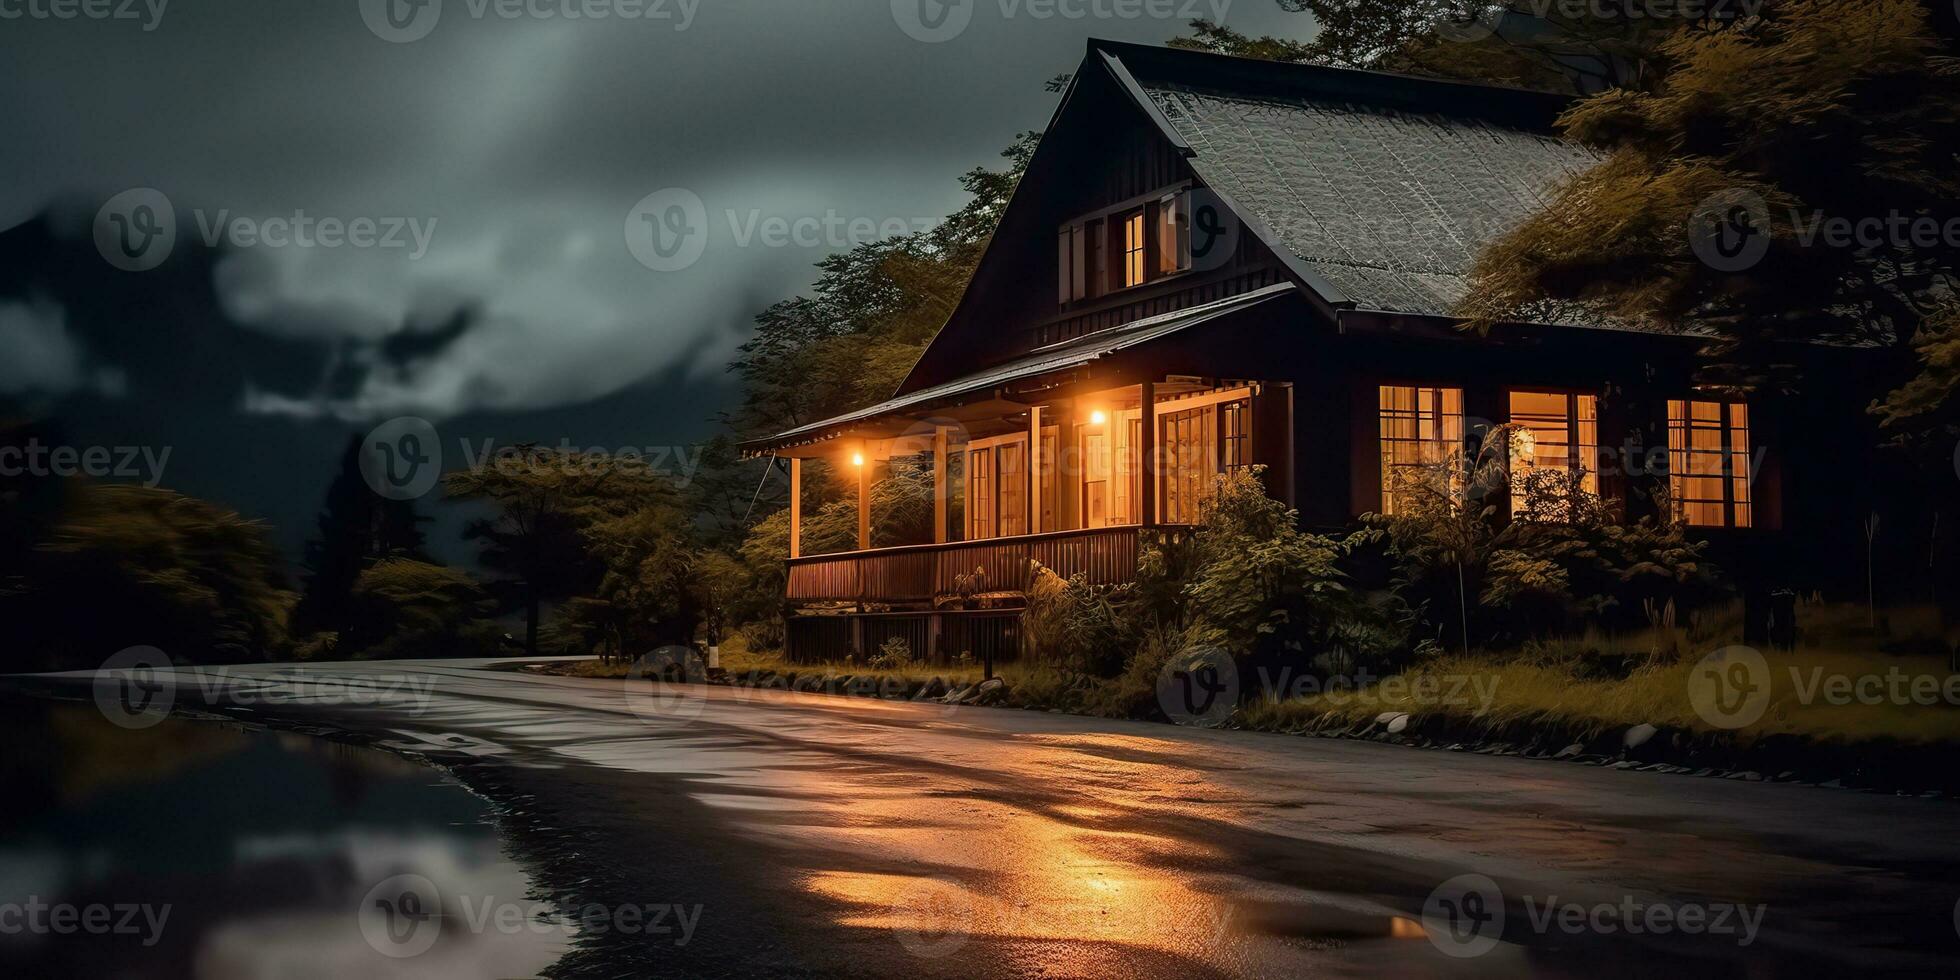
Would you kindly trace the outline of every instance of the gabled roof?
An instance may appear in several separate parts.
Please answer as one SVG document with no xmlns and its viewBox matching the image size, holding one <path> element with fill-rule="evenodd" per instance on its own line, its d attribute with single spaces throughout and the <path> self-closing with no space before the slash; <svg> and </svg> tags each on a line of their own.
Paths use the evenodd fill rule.
<svg viewBox="0 0 1960 980">
<path fill-rule="evenodd" d="M 784 447 L 833 438 L 859 423 L 988 390 L 1018 380 L 1083 366 L 1117 353 L 1294 293 L 1296 287 L 1289 283 L 1280 283 L 1214 302 L 1146 318 L 1034 350 L 1024 356 L 954 381 L 912 392 L 874 405 L 743 444 L 745 448 Z"/>
<path fill-rule="evenodd" d="M 1597 162 L 1595 153 L 1555 136 L 1550 124 L 1569 99 L 1545 93 L 1376 73 L 1257 61 L 1111 42 L 1092 42 L 1092 56 L 1099 52 L 1170 139 L 1185 145 L 1189 165 L 1271 246 L 1287 255 L 1294 270 L 1331 305 L 1404 314 L 1449 316 L 1466 291 L 1465 276 L 1482 246 L 1549 204 L 1560 182 Z"/>
</svg>

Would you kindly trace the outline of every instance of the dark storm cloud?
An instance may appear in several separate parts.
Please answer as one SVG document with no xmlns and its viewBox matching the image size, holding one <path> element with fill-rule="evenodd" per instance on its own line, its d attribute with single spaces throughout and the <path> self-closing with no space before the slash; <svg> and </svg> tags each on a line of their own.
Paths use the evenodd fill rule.
<svg viewBox="0 0 1960 980">
<path fill-rule="evenodd" d="M 413 43 L 391 43 L 369 27 L 358 0 L 171 0 L 155 21 L 0 18 L 0 228 L 31 252 L 42 233 L 70 242 L 50 283 L 0 275 L 0 339 L 20 354 L 0 377 L 0 393 L 84 399 L 97 425 L 129 417 L 181 444 L 240 420 L 231 440 L 295 438 L 329 468 L 347 429 L 401 413 L 533 429 L 549 418 L 548 442 L 588 424 L 619 444 L 699 437 L 731 396 L 723 366 L 760 306 L 808 286 L 814 262 L 854 238 L 769 244 L 743 232 L 771 219 L 867 219 L 881 229 L 930 223 L 962 203 L 957 174 L 996 157 L 1017 131 L 1042 127 L 1055 105 L 1043 82 L 1075 66 L 1090 35 L 1156 42 L 1182 33 L 1185 14 L 1215 16 L 1223 0 L 967 0 L 965 28 L 941 44 L 907 35 L 908 0 L 700 1 L 662 1 L 667 18 L 567 19 L 564 0 L 440 0 L 432 29 Z M 176 215 L 177 250 L 152 272 L 116 272 L 89 254 L 87 224 L 108 197 L 135 186 L 160 190 Z M 670 187 L 698 197 L 708 236 L 699 259 L 680 271 L 655 271 L 629 251 L 625 238 L 639 201 Z M 398 247 L 295 244 L 296 230 L 326 221 L 405 227 Z M 1237 0 L 1224 14 L 1238 28 L 1303 33 L 1307 21 L 1264 0 Z M 250 505 L 266 480 L 218 465 L 197 490 Z M 126 298 L 120 309 L 85 299 L 96 292 Z M 0 12 L 30 9 L 24 0 L 0 0 Z M 622 11 L 629 0 L 589 0 Z"/>
</svg>

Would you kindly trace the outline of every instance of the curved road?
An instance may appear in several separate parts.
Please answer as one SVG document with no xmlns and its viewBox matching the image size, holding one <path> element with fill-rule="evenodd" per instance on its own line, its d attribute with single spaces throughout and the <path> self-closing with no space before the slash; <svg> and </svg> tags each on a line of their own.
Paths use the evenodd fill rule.
<svg viewBox="0 0 1960 980">
<path fill-rule="evenodd" d="M 1946 974 L 1959 967 L 1960 829 L 1952 803 L 1762 783 L 1701 779 L 1356 742 L 1194 729 L 1029 712 L 720 687 L 579 679 L 495 671 L 451 661 L 173 672 L 174 704 L 381 744 L 437 760 L 501 806 L 513 850 L 533 863 L 561 907 L 664 903 L 701 910 L 685 945 L 646 932 L 592 931 L 557 972 L 593 976 L 1445 976 Z M 89 674 L 33 681 L 76 688 Z"/>
</svg>

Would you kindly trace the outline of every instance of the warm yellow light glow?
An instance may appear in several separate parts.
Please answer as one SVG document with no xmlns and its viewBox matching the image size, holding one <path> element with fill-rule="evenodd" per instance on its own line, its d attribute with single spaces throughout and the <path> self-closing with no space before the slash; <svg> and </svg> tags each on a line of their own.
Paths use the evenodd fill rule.
<svg viewBox="0 0 1960 980">
<path fill-rule="evenodd" d="M 1091 412 L 1090 419 L 1092 424 L 1100 425 L 1105 423 L 1107 419 L 1106 413 L 1099 409 Z"/>
<path fill-rule="evenodd" d="M 864 466 L 864 457 L 862 453 L 854 453 L 852 457 L 852 463 L 856 466 Z"/>
</svg>

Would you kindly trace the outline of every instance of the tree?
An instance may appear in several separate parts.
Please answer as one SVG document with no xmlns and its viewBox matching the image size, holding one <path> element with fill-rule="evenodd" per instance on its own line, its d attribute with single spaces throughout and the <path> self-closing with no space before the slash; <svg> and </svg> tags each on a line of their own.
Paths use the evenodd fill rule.
<svg viewBox="0 0 1960 980">
<path fill-rule="evenodd" d="M 1600 152 L 1602 161 L 1564 186 L 1546 209 L 1489 245 L 1477 259 L 1462 312 L 1475 326 L 1540 317 L 1557 304 L 1575 304 L 1588 315 L 1712 332 L 1706 379 L 1741 391 L 1794 382 L 1778 369 L 1781 345 L 1818 340 L 1920 350 L 1926 371 L 1880 407 L 1890 424 L 1925 415 L 1944 403 L 1953 386 L 1956 263 L 1960 248 L 1953 236 L 1884 231 L 1855 245 L 1833 242 L 1825 227 L 1839 222 L 1948 221 L 1960 188 L 1960 74 L 1921 6 L 1911 0 L 1783 0 L 1758 22 L 1681 30 L 1662 44 L 1676 67 L 1656 93 L 1611 91 L 1579 103 L 1560 122 L 1570 137 Z"/>
<path fill-rule="evenodd" d="M 349 628 L 341 633 L 336 653 L 350 659 L 392 659 L 404 657 L 448 657 L 493 654 L 500 634 L 490 616 L 494 601 L 463 571 L 400 557 L 381 560 L 361 572 L 349 594 Z"/>
<path fill-rule="evenodd" d="M 218 663 L 269 660 L 286 651 L 287 622 L 295 596 L 287 589 L 279 554 L 259 522 L 201 500 L 164 490 L 137 486 L 69 481 L 70 504 L 28 553 L 25 566 L 0 597 L 9 626 L 10 652 L 20 669 L 95 667 L 114 652 L 132 646 L 155 646 L 179 661 Z"/>
<path fill-rule="evenodd" d="M 536 655 L 542 603 L 583 592 L 598 581 L 602 569 L 588 550 L 582 531 L 593 523 L 620 518 L 653 504 L 671 505 L 676 495 L 671 483 L 639 459 L 521 445 L 504 448 L 481 467 L 445 475 L 445 491 L 456 500 L 482 500 L 496 507 L 496 516 L 471 522 L 465 529 L 465 538 L 481 542 L 481 564 L 507 576 L 509 594 L 526 613 L 526 653 Z"/>
<path fill-rule="evenodd" d="M 1318 29 L 1311 41 L 1267 36 L 1253 37 L 1205 19 L 1192 22 L 1190 35 L 1169 42 L 1176 46 L 1254 58 L 1367 69 L 1585 94 L 1616 88 L 1648 89 L 1666 74 L 1666 58 L 1659 49 L 1662 38 L 1688 21 L 1678 18 L 1624 15 L 1611 5 L 1548 3 L 1536 0 L 1279 0 L 1281 8 L 1311 15 Z M 1711 17 L 1726 18 L 1732 5 L 1710 4 Z"/>
<path fill-rule="evenodd" d="M 376 562 L 393 556 L 426 560 L 421 524 L 427 520 L 416 513 L 413 501 L 387 499 L 371 491 L 360 470 L 360 436 L 351 437 L 318 517 L 315 535 L 306 543 L 303 558 L 302 594 L 294 615 L 296 630 L 303 632 L 318 630 L 345 631 L 350 625 L 348 602 L 358 577 Z"/>
</svg>

